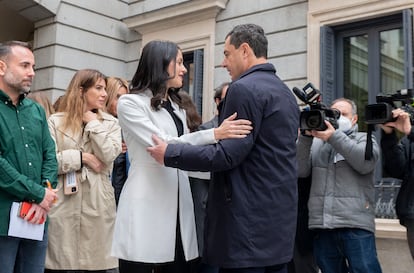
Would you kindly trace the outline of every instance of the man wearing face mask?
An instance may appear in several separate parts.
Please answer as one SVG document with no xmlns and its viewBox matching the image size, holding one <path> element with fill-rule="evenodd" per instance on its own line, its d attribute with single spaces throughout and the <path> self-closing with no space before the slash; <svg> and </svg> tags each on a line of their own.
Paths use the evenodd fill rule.
<svg viewBox="0 0 414 273">
<path fill-rule="evenodd" d="M 367 272 L 376 273 L 382 271 L 377 257 L 375 241 L 375 221 L 374 203 L 375 199 L 374 176 L 374 169 L 380 154 L 377 142 L 373 139 L 372 157 L 368 160 L 365 159 L 365 151 L 368 134 L 357 131 L 357 109 L 355 103 L 349 99 L 339 98 L 332 103 L 331 108 L 341 111 L 341 116 L 338 120 L 339 129 L 335 129 L 328 121 L 324 122 L 328 128 L 323 131 L 307 131 L 299 137 L 297 144 L 297 153 L 299 177 L 305 177 L 312 174 L 312 182 L 308 204 L 309 212 L 309 228 L 315 230 L 316 234 L 314 241 L 314 254 L 317 263 L 323 273 Z"/>
</svg>

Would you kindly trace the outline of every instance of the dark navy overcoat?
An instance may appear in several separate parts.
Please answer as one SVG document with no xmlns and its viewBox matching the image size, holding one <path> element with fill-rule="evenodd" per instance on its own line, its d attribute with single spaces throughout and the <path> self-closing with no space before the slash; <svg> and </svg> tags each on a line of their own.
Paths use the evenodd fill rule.
<svg viewBox="0 0 414 273">
<path fill-rule="evenodd" d="M 297 181 L 296 140 L 298 133 L 299 111 L 295 97 L 290 90 L 276 75 L 274 66 L 270 63 L 253 66 L 230 85 L 220 115 L 220 121 L 237 111 L 238 117 L 252 121 L 253 132 L 244 139 L 231 139 L 223 140 L 214 145 L 200 146 L 193 146 L 185 144 L 169 144 L 165 156 L 165 166 L 191 170 L 214 171 L 210 187 L 204 238 L 205 242 L 203 257 L 207 263 L 226 268 L 260 267 L 285 263 L 292 259 L 297 213 Z"/>
</svg>

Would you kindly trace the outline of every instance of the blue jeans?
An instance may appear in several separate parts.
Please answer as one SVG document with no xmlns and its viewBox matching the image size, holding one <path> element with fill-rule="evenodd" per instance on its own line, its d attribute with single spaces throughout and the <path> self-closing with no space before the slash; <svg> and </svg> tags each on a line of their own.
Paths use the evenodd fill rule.
<svg viewBox="0 0 414 273">
<path fill-rule="evenodd" d="M 323 273 L 378 273 L 382 272 L 377 256 L 374 233 L 365 230 L 352 228 L 339 228 L 341 229 L 325 230 L 318 230 L 314 240 L 314 255 L 317 263 Z"/>
<path fill-rule="evenodd" d="M 47 234 L 46 230 L 43 237 L 43 241 L 39 241 L 5 236 L 0 236 L 0 271 L 10 273 L 43 273 L 44 271 L 47 243 Z"/>
</svg>

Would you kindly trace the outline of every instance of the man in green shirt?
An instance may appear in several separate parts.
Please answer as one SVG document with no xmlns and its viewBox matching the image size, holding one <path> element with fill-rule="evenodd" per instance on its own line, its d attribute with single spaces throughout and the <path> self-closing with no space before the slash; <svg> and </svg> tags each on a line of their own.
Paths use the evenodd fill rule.
<svg viewBox="0 0 414 273">
<path fill-rule="evenodd" d="M 47 231 L 45 230 L 42 241 L 33 240 L 8 236 L 11 206 L 13 202 L 27 201 L 33 203 L 25 219 L 33 224 L 40 224 L 46 216 L 57 196 L 54 190 L 46 188 L 46 181 L 50 181 L 55 188 L 57 182 L 57 163 L 55 149 L 55 144 L 48 129 L 45 113 L 42 107 L 29 99 L 25 99 L 25 95 L 29 92 L 35 74 L 34 69 L 35 62 L 33 52 L 27 43 L 15 41 L 0 43 L 0 271 L 7 273 L 17 272 L 26 273 L 43 273 L 47 243 Z"/>
</svg>

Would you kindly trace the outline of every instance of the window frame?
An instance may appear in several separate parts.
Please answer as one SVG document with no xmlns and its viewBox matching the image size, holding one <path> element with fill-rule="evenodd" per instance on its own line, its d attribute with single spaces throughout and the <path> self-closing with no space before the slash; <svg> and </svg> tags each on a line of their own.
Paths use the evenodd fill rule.
<svg viewBox="0 0 414 273">
<path fill-rule="evenodd" d="M 184 76 L 184 81 L 182 89 L 187 92 L 188 92 L 196 106 L 198 114 L 202 117 L 203 111 L 203 88 L 204 68 L 203 70 L 204 64 L 204 50 L 202 47 L 201 49 L 197 49 L 190 51 L 183 52 L 184 64 L 187 68 L 187 72 Z M 191 80 L 193 84 L 193 88 L 191 91 L 189 87 L 190 85 Z M 191 65 L 194 68 L 191 71 Z M 190 74 L 193 73 L 193 75 Z"/>
<path fill-rule="evenodd" d="M 368 103 L 376 103 L 376 94 L 380 93 L 381 84 L 380 77 L 380 47 L 378 35 L 383 31 L 399 28 L 403 28 L 404 50 L 404 82 L 405 88 L 412 88 L 413 82 L 413 46 L 412 33 L 413 29 L 412 22 L 412 9 L 406 9 L 388 16 L 338 25 L 333 27 L 326 25 L 320 27 L 320 41 L 321 45 L 320 50 L 320 81 L 322 96 L 324 103 L 328 104 L 337 98 L 344 96 L 344 69 L 343 65 L 344 61 L 343 52 L 344 48 L 343 43 L 344 38 L 366 34 L 368 34 Z M 382 171 L 382 161 L 380 160 L 377 165 L 375 175 L 375 180 L 381 185 L 389 182 L 384 179 Z M 375 134 L 378 142 L 380 140 L 380 134 L 378 130 Z"/>
<path fill-rule="evenodd" d="M 369 18 L 386 16 L 407 9 L 414 10 L 414 1 L 401 0 L 389 1 L 384 0 L 367 2 L 363 1 L 353 1 L 333 0 L 329 1 L 323 0 L 308 0 L 307 29 L 307 78 L 304 83 L 311 82 L 316 86 L 322 87 L 320 80 L 322 72 L 321 69 L 321 49 L 324 45 L 320 43 L 320 39 L 323 34 L 321 31 L 321 26 L 334 26 L 362 20 Z M 390 239 L 402 239 L 406 240 L 406 234 L 405 227 L 401 226 L 397 219 L 376 219 L 376 237 Z M 412 17 L 406 19 L 412 21 Z M 409 32 L 407 36 L 412 34 Z"/>
<path fill-rule="evenodd" d="M 373 32 L 379 33 L 382 31 L 399 27 L 403 28 L 405 54 L 404 58 L 405 66 L 404 80 L 405 88 L 412 88 L 413 86 L 412 29 L 412 9 L 406 9 L 398 13 L 385 17 L 351 23 L 333 27 L 327 25 L 321 26 L 320 31 L 320 72 L 320 83 L 322 95 L 324 102 L 328 104 L 338 97 L 342 97 L 344 93 L 343 80 L 343 66 L 338 66 L 338 64 L 343 64 L 343 38 L 368 33 L 370 39 L 377 39 L 371 43 L 375 43 L 374 50 L 370 50 L 368 54 L 369 63 L 368 90 L 380 90 L 380 82 L 373 79 L 379 78 L 380 71 L 375 69 L 370 69 L 372 66 L 379 67 L 379 49 L 378 40 Z M 368 98 L 368 103 L 375 103 L 376 93 L 369 91 Z"/>
</svg>

